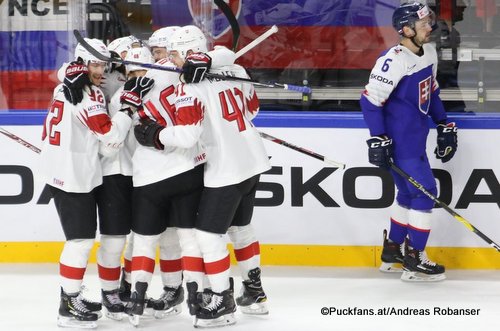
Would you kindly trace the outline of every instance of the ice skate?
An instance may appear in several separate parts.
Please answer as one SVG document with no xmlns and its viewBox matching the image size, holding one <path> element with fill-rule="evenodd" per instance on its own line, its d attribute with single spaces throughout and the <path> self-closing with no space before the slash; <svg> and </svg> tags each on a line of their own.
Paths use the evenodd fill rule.
<svg viewBox="0 0 500 331">
<path fill-rule="evenodd" d="M 108 291 L 101 290 L 102 298 L 102 305 L 103 305 L 106 317 L 117 321 L 122 320 L 124 313 L 124 308 L 125 308 L 124 304 L 121 300 L 119 294 L 119 289 Z"/>
<path fill-rule="evenodd" d="M 242 312 L 246 314 L 261 315 L 267 314 L 269 313 L 266 302 L 267 302 L 267 297 L 262 287 L 260 275 L 261 275 L 261 268 L 254 268 L 248 272 L 249 280 L 245 280 L 242 282 L 243 286 L 240 296 L 236 298 L 236 302 Z"/>
<path fill-rule="evenodd" d="M 126 304 L 124 312 L 129 316 L 129 322 L 135 327 L 139 326 L 141 316 L 143 315 L 146 302 L 146 292 L 149 285 L 145 282 L 136 282 L 135 287 L 135 291 L 131 294 L 130 301 Z"/>
<path fill-rule="evenodd" d="M 121 276 L 119 292 L 120 300 L 125 303 L 129 301 L 130 300 L 131 292 L 131 284 L 125 280 L 125 270 L 123 267 Z"/>
<path fill-rule="evenodd" d="M 102 308 L 102 304 L 99 302 L 95 302 L 85 298 L 81 292 L 86 290 L 85 286 L 81 286 L 81 290 L 79 293 L 79 299 L 85 306 L 88 310 L 94 313 L 98 316 L 98 319 L 102 317 L 102 311 L 101 313 Z"/>
<path fill-rule="evenodd" d="M 385 272 L 391 273 L 398 272 L 403 272 L 402 266 L 404 258 L 405 250 L 405 241 L 401 244 L 394 243 L 389 241 L 387 237 L 387 230 L 384 229 L 383 234 L 383 248 L 381 256 L 382 263 L 379 269 L 380 271 Z"/>
<path fill-rule="evenodd" d="M 208 328 L 232 325 L 236 323 L 234 313 L 236 310 L 236 305 L 234 299 L 234 283 L 232 278 L 230 278 L 230 288 L 220 293 L 211 292 L 210 300 L 205 306 L 203 303 L 196 315 L 194 322 L 194 328 Z"/>
<path fill-rule="evenodd" d="M 80 293 L 70 294 L 65 293 L 61 287 L 59 314 L 57 320 L 57 324 L 59 327 L 78 328 L 97 328 L 97 321 L 98 317 L 96 313 L 90 311 L 82 301 Z"/>
<path fill-rule="evenodd" d="M 402 281 L 410 281 L 414 282 L 425 281 L 431 282 L 444 280 L 446 278 L 445 273 L 445 267 L 429 260 L 424 250 L 418 250 L 411 248 L 409 248 L 405 256 L 403 266 L 403 273 L 401 277 Z"/>
<path fill-rule="evenodd" d="M 154 311 L 154 318 L 160 319 L 169 316 L 178 315 L 182 310 L 181 304 L 184 299 L 184 290 L 181 284 L 176 288 L 164 286 L 164 291 L 160 297 L 160 298 L 156 300 L 152 300 L 152 303 Z"/>
</svg>

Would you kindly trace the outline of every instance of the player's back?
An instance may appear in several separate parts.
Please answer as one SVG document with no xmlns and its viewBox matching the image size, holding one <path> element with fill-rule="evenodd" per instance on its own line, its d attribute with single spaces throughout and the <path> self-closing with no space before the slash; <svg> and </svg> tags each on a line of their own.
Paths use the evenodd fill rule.
<svg viewBox="0 0 500 331">
<path fill-rule="evenodd" d="M 255 175 L 266 171 L 270 168 L 268 157 L 261 138 L 250 119 L 253 115 L 248 112 L 256 112 L 258 109 L 250 109 L 251 100 L 255 100 L 254 90 L 251 84 L 224 80 L 207 79 L 197 84 L 184 84 L 179 86 L 178 97 L 178 104 L 182 104 L 182 98 L 191 96 L 197 98 L 203 110 L 201 141 L 207 153 L 207 161 L 204 180 L 207 187 L 219 187 L 238 183 Z M 241 76 L 246 75 L 240 66 L 235 65 L 222 68 L 217 72 L 226 75 Z"/>
</svg>

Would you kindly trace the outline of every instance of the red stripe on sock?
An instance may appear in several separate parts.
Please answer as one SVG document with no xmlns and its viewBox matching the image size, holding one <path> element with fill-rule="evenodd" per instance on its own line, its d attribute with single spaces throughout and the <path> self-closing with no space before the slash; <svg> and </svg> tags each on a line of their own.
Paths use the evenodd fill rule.
<svg viewBox="0 0 500 331">
<path fill-rule="evenodd" d="M 99 278 L 108 281 L 114 281 L 119 280 L 120 276 L 120 271 L 121 273 L 120 267 L 110 268 L 105 267 L 98 264 L 98 272 Z"/>
<path fill-rule="evenodd" d="M 426 232 L 428 233 L 432 230 L 428 229 L 425 229 L 417 228 L 409 224 L 408 223 L 408 228 L 413 230 L 421 232 Z"/>
<path fill-rule="evenodd" d="M 131 267 L 131 271 L 144 271 L 152 273 L 154 272 L 155 264 L 155 260 L 144 256 L 134 256 L 132 259 Z"/>
<path fill-rule="evenodd" d="M 124 259 L 124 268 L 125 272 L 130 273 L 132 269 L 132 261 L 127 259 Z"/>
<path fill-rule="evenodd" d="M 205 273 L 208 275 L 216 274 L 221 273 L 229 269 L 230 267 L 230 258 L 228 254 L 226 257 L 218 261 L 211 262 L 207 263 L 207 262 L 204 263 L 205 269 Z"/>
<path fill-rule="evenodd" d="M 82 268 L 73 267 L 65 265 L 61 263 L 60 264 L 60 275 L 63 277 L 70 279 L 79 280 L 83 280 L 84 274 L 86 270 L 86 267 Z"/>
<path fill-rule="evenodd" d="M 183 256 L 182 259 L 182 266 L 184 270 L 188 271 L 201 272 L 205 272 L 204 267 L 203 259 L 201 257 L 197 257 Z"/>
<path fill-rule="evenodd" d="M 182 261 L 181 259 L 169 260 L 161 260 L 160 258 L 160 270 L 163 272 L 177 272 L 182 270 Z"/>
<path fill-rule="evenodd" d="M 390 220 L 398 225 L 403 227 L 407 227 L 407 224 L 405 224 L 398 222 L 398 221 L 391 217 Z"/>
<path fill-rule="evenodd" d="M 237 261 L 245 261 L 255 256 L 260 254 L 260 246 L 258 241 L 256 241 L 245 247 L 240 249 L 234 249 L 235 256 Z"/>
</svg>

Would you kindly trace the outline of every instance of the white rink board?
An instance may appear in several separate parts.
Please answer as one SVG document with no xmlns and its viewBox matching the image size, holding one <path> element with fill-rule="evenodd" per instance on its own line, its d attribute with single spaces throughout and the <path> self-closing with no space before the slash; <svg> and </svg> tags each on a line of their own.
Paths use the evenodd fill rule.
<svg viewBox="0 0 500 331">
<path fill-rule="evenodd" d="M 359 246 L 380 244 L 382 229 L 389 224 L 389 209 L 356 208 L 346 205 L 342 188 L 345 171 L 337 170 L 324 179 L 319 185 L 340 207 L 324 207 L 310 192 L 303 197 L 303 206 L 291 206 L 291 168 L 302 174 L 304 183 L 327 165 L 320 161 L 285 147 L 266 140 L 265 144 L 273 166 L 282 168 L 282 175 L 262 175 L 261 182 L 276 183 L 282 186 L 284 191 L 284 202 L 278 206 L 268 207 L 256 207 L 253 222 L 260 242 L 266 244 L 289 244 L 348 245 Z M 21 204 L 0 204 L 0 227 L 0 242 L 33 241 L 64 241 L 63 235 L 52 200 L 48 205 L 36 204 L 44 185 L 36 180 L 36 170 L 37 154 L 6 137 L 0 136 L 0 146 L 2 153 L 1 169 L 14 165 L 28 167 L 35 174 L 34 196 L 29 202 Z M 297 145 L 307 148 L 332 159 L 347 164 L 347 169 L 368 167 L 366 140 L 368 133 L 366 129 L 312 128 L 259 128 L 265 132 Z M 494 142 L 500 141 L 500 130 L 461 129 L 459 133 L 459 149 L 453 160 L 445 164 L 435 160 L 432 152 L 435 140 L 435 130 L 431 130 L 428 153 L 433 167 L 451 172 L 453 183 L 453 198 L 450 206 L 454 208 L 472 172 L 479 169 L 491 169 L 497 178 L 500 173 L 500 158 L 495 151 Z M 442 209 L 434 210 L 435 218 L 429 246 L 466 247 L 487 247 L 484 242 Z M 455 210 L 493 240 L 500 241 L 500 221 L 498 204 L 490 203 L 471 203 L 466 209 Z M 380 179 L 373 177 L 360 177 L 355 183 L 356 197 L 360 199 L 376 199 L 382 196 Z M 22 189 L 20 175 L 1 173 L 0 178 L 0 198 L 19 195 Z M 41 126 L 2 126 L 6 129 L 40 147 Z M 474 194 L 493 194 L 483 180 Z M 270 191 L 258 191 L 257 198 L 270 198 Z"/>
</svg>

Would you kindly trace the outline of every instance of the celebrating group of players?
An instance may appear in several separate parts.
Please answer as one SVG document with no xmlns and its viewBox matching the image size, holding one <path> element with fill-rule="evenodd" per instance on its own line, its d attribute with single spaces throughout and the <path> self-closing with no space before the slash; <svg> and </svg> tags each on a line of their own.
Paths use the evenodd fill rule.
<svg viewBox="0 0 500 331">
<path fill-rule="evenodd" d="M 184 298 L 183 281 L 187 289 L 186 302 L 196 328 L 235 324 L 236 303 L 245 314 L 267 314 L 266 297 L 261 284 L 260 247 L 250 223 L 253 211 L 256 188 L 260 174 L 270 169 L 268 157 L 260 137 L 250 120 L 258 113 L 259 103 L 252 85 L 235 81 L 206 78 L 207 71 L 223 75 L 248 78 L 244 69 L 235 64 L 236 55 L 224 46 L 208 51 L 206 38 L 200 29 L 194 26 L 162 28 L 154 32 L 146 45 L 132 36 L 116 39 L 107 46 L 101 40 L 84 38 L 87 45 L 77 44 L 74 60 L 59 70 L 60 85 L 56 87 L 43 129 L 40 175 L 50 187 L 66 240 L 60 259 L 60 279 L 61 289 L 58 326 L 96 328 L 102 305 L 108 318 L 121 319 L 125 314 L 136 327 L 142 315 L 152 314 L 157 318 L 180 313 Z M 97 253 L 98 273 L 102 289 L 102 302 L 93 302 L 83 297 L 81 288 L 90 252 L 94 243 L 99 222 L 100 246 Z M 154 271 L 156 250 L 160 246 L 160 270 L 164 290 L 158 300 L 149 299 L 147 292 Z M 243 281 L 241 295 L 234 299 L 234 284 L 230 274 L 230 262 L 226 232 L 232 243 Z M 147 70 L 141 65 L 106 64 L 95 54 L 162 67 Z M 125 246 L 124 265 L 122 269 L 121 259 Z"/>
</svg>

